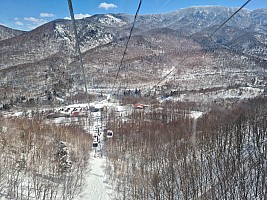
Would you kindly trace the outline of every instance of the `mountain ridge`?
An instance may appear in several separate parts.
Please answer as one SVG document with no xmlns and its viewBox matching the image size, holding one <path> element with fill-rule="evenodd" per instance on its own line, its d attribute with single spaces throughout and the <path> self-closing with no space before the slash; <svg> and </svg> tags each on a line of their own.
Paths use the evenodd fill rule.
<svg viewBox="0 0 267 200">
<path fill-rule="evenodd" d="M 121 60 L 133 21 L 133 16 L 125 14 L 98 14 L 76 21 L 81 49 L 83 55 L 86 75 L 90 87 L 109 87 L 114 82 L 118 82 L 127 86 L 130 82 L 132 87 L 141 87 L 148 88 L 156 83 L 172 69 L 176 69 L 171 74 L 162 84 L 170 84 L 173 89 L 185 90 L 207 88 L 213 87 L 212 83 L 219 87 L 226 87 L 236 85 L 252 84 L 253 76 L 257 76 L 262 84 L 257 86 L 263 88 L 266 83 L 266 68 L 262 67 L 266 60 L 267 50 L 266 46 L 267 42 L 267 9 L 243 10 L 211 37 L 208 37 L 222 22 L 234 12 L 235 8 L 217 7 L 192 7 L 164 14 L 142 15 L 138 16 L 124 60 Z M 58 88 L 62 96 L 68 95 L 68 91 L 77 88 L 82 88 L 83 82 L 75 50 L 75 41 L 70 20 L 58 19 L 43 25 L 33 30 L 5 40 L 0 41 L 0 77 L 11 76 L 16 76 L 17 70 L 3 73 L 9 68 L 17 69 L 16 66 L 32 69 L 41 59 L 43 68 L 54 71 L 60 79 L 62 84 L 64 78 L 75 77 L 66 90 Z M 36 71 L 34 75 L 25 78 L 25 82 L 30 88 L 33 81 L 32 76 L 36 76 L 33 80 L 40 85 L 45 83 L 42 73 Z M 53 95 L 54 88 L 54 79 L 50 78 L 47 72 L 47 83 L 46 91 L 50 90 Z M 1 85 L 15 85 L 20 88 L 12 79 L 2 79 Z M 218 71 L 226 69 L 227 73 L 222 78 Z M 241 69 L 251 70 L 251 75 L 242 73 Z M 63 61 L 54 65 L 54 56 Z M 117 80 L 114 79 L 121 63 L 121 69 Z M 196 80 L 185 78 L 195 73 Z M 209 82 L 205 76 L 214 73 Z M 19 88 L 14 96 L 19 95 Z M 38 76 L 42 81 L 38 83 Z M 183 62 L 184 57 L 189 57 Z M 2 96 L 0 100 L 4 101 Z M 218 81 L 221 77 L 222 81 Z"/>
<path fill-rule="evenodd" d="M 18 30 L 10 28 L 0 24 L 0 41 L 3 40 L 9 39 L 10 38 L 15 37 L 22 34 L 26 33 L 26 31 Z"/>
</svg>

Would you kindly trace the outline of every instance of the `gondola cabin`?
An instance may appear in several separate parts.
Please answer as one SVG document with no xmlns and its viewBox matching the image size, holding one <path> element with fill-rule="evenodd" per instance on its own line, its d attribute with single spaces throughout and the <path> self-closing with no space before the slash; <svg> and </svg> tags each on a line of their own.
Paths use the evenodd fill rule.
<svg viewBox="0 0 267 200">
<path fill-rule="evenodd" d="M 140 103 L 136 103 L 134 106 L 135 109 L 143 109 L 144 107 L 144 105 Z"/>
<path fill-rule="evenodd" d="M 113 131 L 111 130 L 107 130 L 107 138 L 112 138 L 113 136 Z"/>
<path fill-rule="evenodd" d="M 93 147 L 98 147 L 98 142 L 99 141 L 95 140 L 93 142 Z"/>
<path fill-rule="evenodd" d="M 94 135 L 93 142 L 93 147 L 98 147 L 98 143 L 100 142 L 99 137 L 96 135 Z"/>
</svg>

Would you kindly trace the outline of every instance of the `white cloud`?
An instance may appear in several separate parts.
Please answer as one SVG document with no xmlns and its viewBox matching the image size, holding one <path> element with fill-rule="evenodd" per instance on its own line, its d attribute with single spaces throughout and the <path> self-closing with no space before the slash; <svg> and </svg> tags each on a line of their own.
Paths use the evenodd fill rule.
<svg viewBox="0 0 267 200">
<path fill-rule="evenodd" d="M 92 16 L 89 14 L 85 14 L 79 13 L 81 14 L 76 14 L 74 15 L 75 19 L 80 19 Z M 72 18 L 70 17 L 66 17 L 63 19 L 67 19 L 69 20 Z"/>
<path fill-rule="evenodd" d="M 105 10 L 117 8 L 117 5 L 110 3 L 102 2 L 104 3 L 100 3 L 100 6 L 99 4 L 98 8 L 105 9 Z"/>
<path fill-rule="evenodd" d="M 21 22 L 19 21 L 18 21 L 16 21 L 15 24 L 21 26 L 25 25 Z"/>
<path fill-rule="evenodd" d="M 51 13 L 40 13 L 40 17 L 55 17 L 55 15 Z"/>
<path fill-rule="evenodd" d="M 18 20 L 20 19 L 16 17 L 15 19 L 14 17 L 15 23 L 16 25 L 23 26 L 25 24 L 22 22 Z"/>
<path fill-rule="evenodd" d="M 47 22 L 46 20 L 32 17 L 25 17 L 24 20 L 30 22 L 31 22 L 36 25 L 41 25 Z"/>
</svg>

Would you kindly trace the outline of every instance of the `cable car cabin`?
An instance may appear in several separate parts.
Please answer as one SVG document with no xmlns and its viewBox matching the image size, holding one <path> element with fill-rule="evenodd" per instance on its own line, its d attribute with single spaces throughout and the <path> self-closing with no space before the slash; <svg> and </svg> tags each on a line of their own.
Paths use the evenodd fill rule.
<svg viewBox="0 0 267 200">
<path fill-rule="evenodd" d="M 136 103 L 134 106 L 135 109 L 143 109 L 144 107 L 144 105 L 140 103 Z"/>
<path fill-rule="evenodd" d="M 100 144 L 100 139 L 98 135 L 94 135 L 93 140 L 93 147 L 97 147 L 98 145 L 99 142 Z"/>
<path fill-rule="evenodd" d="M 93 142 L 93 147 L 98 147 L 98 142 L 99 141 L 95 140 Z"/>
<path fill-rule="evenodd" d="M 112 130 L 108 130 L 107 133 L 107 138 L 112 138 L 113 136 L 113 131 Z"/>
</svg>

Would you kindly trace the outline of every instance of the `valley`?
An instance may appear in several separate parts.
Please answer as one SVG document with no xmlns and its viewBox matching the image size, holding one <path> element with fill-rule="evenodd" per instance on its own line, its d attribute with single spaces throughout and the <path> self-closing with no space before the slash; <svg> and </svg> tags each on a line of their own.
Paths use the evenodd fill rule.
<svg viewBox="0 0 267 200">
<path fill-rule="evenodd" d="M 77 20 L 78 35 L 88 90 L 85 91 L 83 74 L 75 47 L 75 41 L 71 20 L 59 19 L 49 22 L 30 31 L 18 31 L 0 25 L 0 199 L 167 199 L 263 199 L 267 196 L 266 185 L 266 139 L 267 45 L 267 9 L 242 10 L 215 34 L 212 34 L 236 9 L 219 6 L 196 6 L 162 14 L 139 15 L 130 38 L 128 33 L 133 26 L 134 15 L 124 14 L 99 14 Z M 114 135 L 108 137 L 108 130 L 112 130 Z"/>
</svg>

